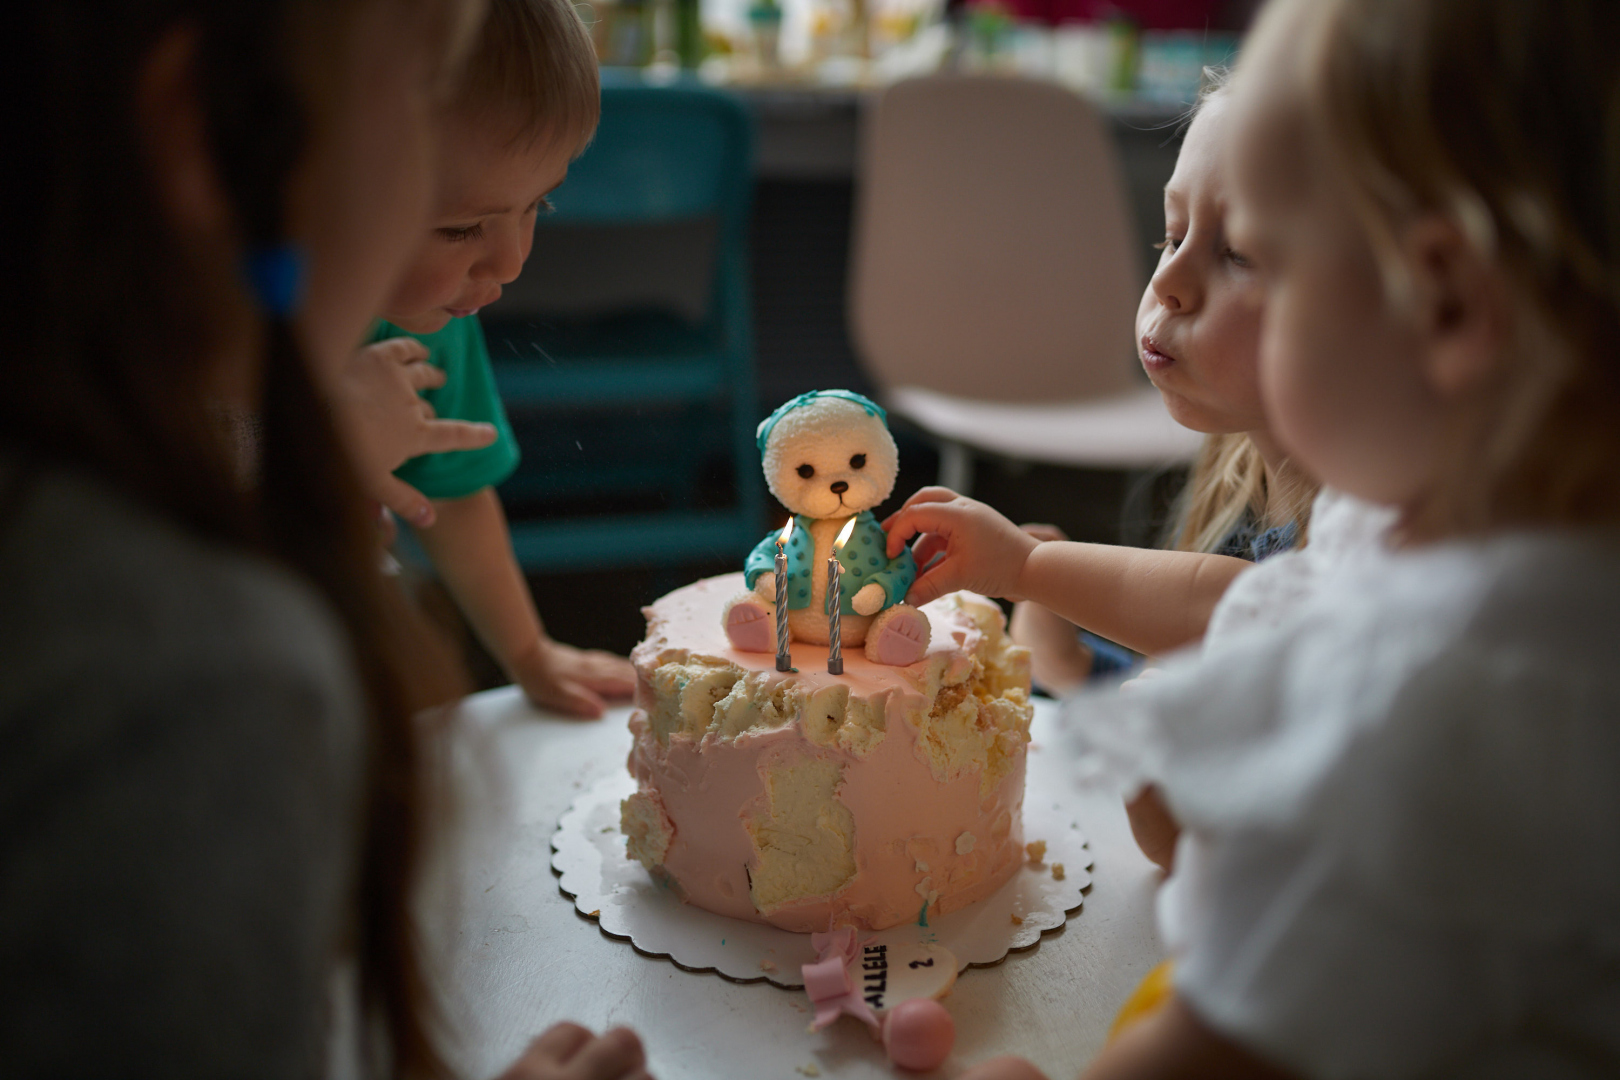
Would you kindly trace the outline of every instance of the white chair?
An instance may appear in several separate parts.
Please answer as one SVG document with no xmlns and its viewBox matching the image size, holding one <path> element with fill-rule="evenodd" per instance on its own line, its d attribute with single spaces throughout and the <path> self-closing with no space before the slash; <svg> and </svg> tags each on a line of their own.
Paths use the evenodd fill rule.
<svg viewBox="0 0 1620 1080">
<path fill-rule="evenodd" d="M 969 486 L 974 452 L 1070 466 L 1134 469 L 1191 461 L 1203 437 L 1173 422 L 1135 358 L 1133 324 L 1142 281 L 1134 229 L 1114 145 L 1104 120 L 1086 100 L 1054 84 L 1008 77 L 938 76 L 899 82 L 880 96 L 868 115 L 863 133 L 850 284 L 850 315 L 856 348 L 889 407 L 942 441 L 941 482 L 963 492 Z"/>
</svg>

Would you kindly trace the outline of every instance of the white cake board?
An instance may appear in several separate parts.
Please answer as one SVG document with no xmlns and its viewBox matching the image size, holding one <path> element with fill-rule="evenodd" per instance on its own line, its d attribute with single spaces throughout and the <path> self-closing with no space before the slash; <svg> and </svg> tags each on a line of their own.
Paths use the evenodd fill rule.
<svg viewBox="0 0 1620 1080">
<path fill-rule="evenodd" d="M 581 914 L 598 921 L 604 934 L 630 941 L 639 952 L 669 959 L 686 970 L 715 973 L 742 982 L 767 981 L 790 990 L 802 987 L 800 965 L 817 959 L 808 935 L 721 916 L 682 902 L 669 887 L 654 880 L 638 861 L 628 858 L 619 825 L 621 800 L 635 791 L 635 781 L 627 772 L 607 775 L 585 790 L 562 817 L 552 841 L 552 867 L 560 876 L 560 888 Z M 1043 863 L 1027 863 L 994 895 L 946 916 L 929 915 L 927 927 L 912 923 L 860 935 L 880 943 L 923 943 L 943 946 L 956 957 L 959 969 L 997 964 L 1011 951 L 1035 946 L 1043 933 L 1059 928 L 1084 902 L 1083 890 L 1090 885 L 1091 853 L 1070 812 L 1031 780 L 1026 789 L 1024 820 L 1025 841 L 1044 840 L 1048 845 Z M 1063 866 L 1063 880 L 1053 877 L 1057 865 Z"/>
</svg>

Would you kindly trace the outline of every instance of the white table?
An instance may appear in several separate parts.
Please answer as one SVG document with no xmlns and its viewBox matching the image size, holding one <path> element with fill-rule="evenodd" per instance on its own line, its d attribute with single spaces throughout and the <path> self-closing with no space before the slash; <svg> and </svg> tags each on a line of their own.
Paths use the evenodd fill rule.
<svg viewBox="0 0 1620 1080">
<path fill-rule="evenodd" d="M 448 919 L 450 992 L 461 1014 L 463 1068 L 473 1077 L 496 1075 L 542 1028 L 568 1018 L 598 1030 L 623 1023 L 638 1030 L 648 1050 L 651 1072 L 661 1080 L 749 1078 L 796 1080 L 807 1074 L 860 1078 L 896 1076 L 862 1026 L 843 1019 L 822 1033 L 807 1033 L 808 1002 L 802 992 L 683 971 L 668 961 L 640 955 L 629 943 L 607 937 L 562 894 L 550 866 L 550 840 L 559 818 L 579 791 L 602 775 L 624 768 L 630 742 L 623 708 L 594 723 L 541 715 L 509 688 L 473 696 L 464 705 L 464 737 L 457 782 L 471 794 L 458 835 L 461 864 L 453 894 L 433 902 L 433 910 Z M 1159 875 L 1134 846 L 1119 800 L 1074 786 L 1053 737 L 1053 708 L 1038 705 L 1029 767 L 1031 775 L 1061 784 L 1094 853 L 1093 887 L 1067 926 L 995 967 L 968 969 L 946 1001 L 959 1031 L 955 1052 L 933 1076 L 951 1077 L 985 1057 L 1012 1052 L 1024 1054 L 1055 1078 L 1072 1077 L 1098 1051 L 1118 1005 L 1163 952 L 1150 913 Z"/>
</svg>

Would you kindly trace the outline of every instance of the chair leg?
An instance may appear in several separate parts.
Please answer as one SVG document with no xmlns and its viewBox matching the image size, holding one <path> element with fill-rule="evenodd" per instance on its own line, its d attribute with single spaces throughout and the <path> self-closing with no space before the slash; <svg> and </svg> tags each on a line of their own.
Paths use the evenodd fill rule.
<svg viewBox="0 0 1620 1080">
<path fill-rule="evenodd" d="M 974 468 L 974 454 L 966 445 L 952 441 L 943 441 L 940 447 L 940 463 L 938 483 L 962 495 L 971 495 Z"/>
</svg>

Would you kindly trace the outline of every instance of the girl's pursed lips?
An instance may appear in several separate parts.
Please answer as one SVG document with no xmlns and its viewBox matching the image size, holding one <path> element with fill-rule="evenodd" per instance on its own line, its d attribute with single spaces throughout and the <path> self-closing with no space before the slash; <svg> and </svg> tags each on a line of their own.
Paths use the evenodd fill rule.
<svg viewBox="0 0 1620 1080">
<path fill-rule="evenodd" d="M 1163 351 L 1158 342 L 1150 337 L 1144 336 L 1141 340 L 1141 356 L 1143 364 L 1149 368 L 1164 367 L 1176 362 L 1175 357 Z"/>
</svg>

